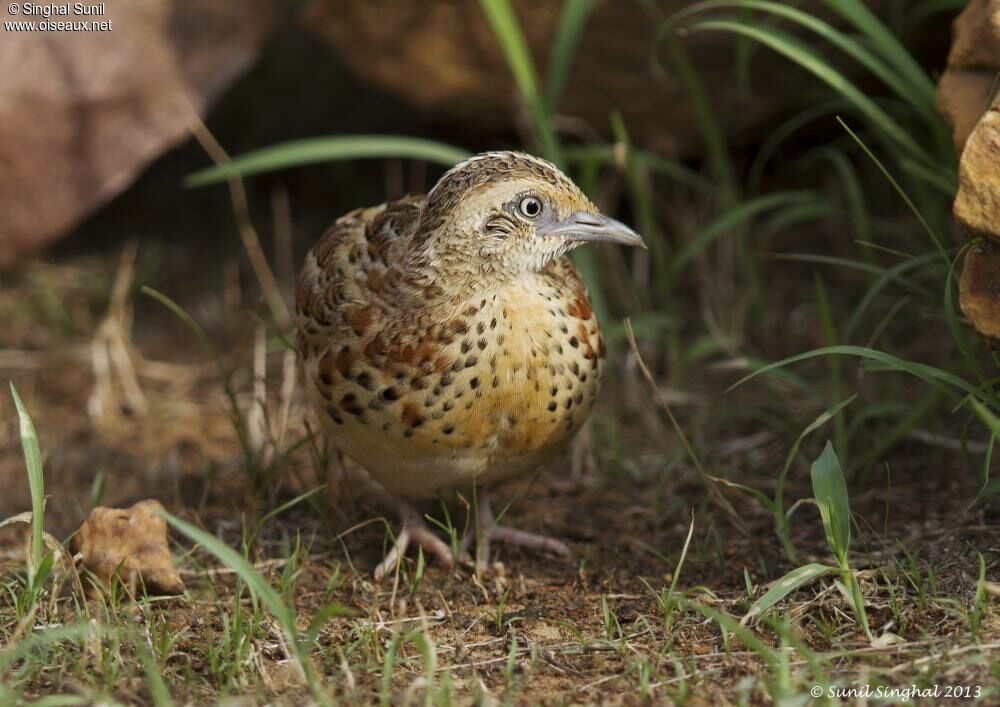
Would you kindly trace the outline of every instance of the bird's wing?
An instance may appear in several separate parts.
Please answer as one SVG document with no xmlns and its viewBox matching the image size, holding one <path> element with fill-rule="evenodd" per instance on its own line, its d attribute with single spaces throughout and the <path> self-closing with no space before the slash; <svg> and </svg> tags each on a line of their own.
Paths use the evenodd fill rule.
<svg viewBox="0 0 1000 707">
<path fill-rule="evenodd" d="M 378 329 L 382 318 L 405 305 L 404 256 L 408 240 L 416 228 L 424 198 L 410 196 L 377 207 L 355 210 L 338 219 L 319 240 L 308 255 L 298 282 L 296 301 L 300 347 L 325 345 L 330 339 L 339 340 L 363 336 L 368 332 Z"/>
</svg>

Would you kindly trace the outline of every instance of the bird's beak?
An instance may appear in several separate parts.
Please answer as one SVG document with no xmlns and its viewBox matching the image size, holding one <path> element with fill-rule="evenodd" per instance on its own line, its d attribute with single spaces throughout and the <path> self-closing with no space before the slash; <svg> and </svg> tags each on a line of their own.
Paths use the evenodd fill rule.
<svg viewBox="0 0 1000 707">
<path fill-rule="evenodd" d="M 560 237 L 568 241 L 602 241 L 630 246 L 647 247 L 641 236 L 624 224 L 617 220 L 606 216 L 585 211 L 579 211 L 572 214 L 564 220 L 556 222 L 547 228 L 543 229 L 541 235 L 546 236 Z"/>
</svg>

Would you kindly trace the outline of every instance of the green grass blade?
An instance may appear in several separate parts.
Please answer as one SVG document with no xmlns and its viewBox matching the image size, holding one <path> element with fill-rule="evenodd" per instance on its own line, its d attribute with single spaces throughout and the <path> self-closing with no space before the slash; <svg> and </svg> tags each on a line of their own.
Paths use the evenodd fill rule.
<svg viewBox="0 0 1000 707">
<path fill-rule="evenodd" d="M 871 220 L 869 210 L 864 197 L 864 188 L 854 167 L 842 151 L 830 148 L 824 148 L 819 151 L 818 156 L 828 161 L 833 168 L 843 191 L 847 211 L 855 239 L 862 241 L 872 241 Z M 865 253 L 869 252 L 866 248 Z"/>
<path fill-rule="evenodd" d="M 694 63 L 683 45 L 674 34 L 675 30 L 673 23 L 667 22 L 661 26 L 656 41 L 665 45 L 673 69 L 670 73 L 660 64 L 658 54 L 654 67 L 663 78 L 672 73 L 680 80 L 694 108 L 697 123 L 704 141 L 710 176 L 715 184 L 722 203 L 726 206 L 737 201 L 740 190 L 732 157 L 728 148 L 726 134 L 719 122 L 717 112 L 711 104 L 708 94 Z"/>
<path fill-rule="evenodd" d="M 994 433 L 989 438 L 984 456 L 982 476 L 983 483 L 975 499 L 967 506 L 966 513 L 984 498 L 992 495 L 996 495 L 996 487 L 999 482 L 990 480 L 990 472 L 992 465 L 993 454 L 998 435 Z"/>
<path fill-rule="evenodd" d="M 245 176 L 313 163 L 373 158 L 406 158 L 426 161 L 451 166 L 469 157 L 470 153 L 460 148 L 434 141 L 402 136 L 368 135 L 341 135 L 310 138 L 281 143 L 237 156 L 227 163 L 202 170 L 186 178 L 184 184 L 189 187 L 197 187 L 225 181 L 235 176 Z"/>
<path fill-rule="evenodd" d="M 846 483 L 838 458 L 831 442 L 828 441 L 822 453 L 813 463 L 810 470 L 814 496 L 820 511 L 828 544 L 842 569 L 847 569 L 847 554 L 850 544 L 851 530 L 850 525 L 851 521 L 849 501 Z"/>
<path fill-rule="evenodd" d="M 956 397 L 956 389 L 972 394 L 975 390 L 969 383 L 946 371 L 924 364 L 904 360 L 886 353 L 865 347 L 849 345 L 838 345 L 804 352 L 766 365 L 745 376 L 729 387 L 727 392 L 766 372 L 798 362 L 822 356 L 833 355 L 850 355 L 880 363 L 888 370 L 906 372 L 943 391 L 952 397 Z"/>
<path fill-rule="evenodd" d="M 160 673 L 160 668 L 150 649 L 143 642 L 136 642 L 136 649 L 144 668 L 147 688 L 154 707 L 172 707 L 174 703 L 169 689 Z"/>
<path fill-rule="evenodd" d="M 835 98 L 810 107 L 791 117 L 772 131 L 756 151 L 748 172 L 747 181 L 750 191 L 755 192 L 760 191 L 764 173 L 768 164 L 783 143 L 799 130 L 822 117 L 832 115 L 844 110 L 847 104 L 841 98 Z"/>
<path fill-rule="evenodd" d="M 834 580 L 835 585 L 848 602 L 868 639 L 872 640 L 873 637 L 871 632 L 863 597 L 860 585 L 854 572 L 849 567 L 842 571 L 842 580 Z"/>
<path fill-rule="evenodd" d="M 659 231 L 651 199 L 651 191 L 645 180 L 632 150 L 632 143 L 623 119 L 619 112 L 614 112 L 611 118 L 612 131 L 616 142 L 623 148 L 625 176 L 629 191 L 632 208 L 638 219 L 638 225 L 650 251 L 650 259 L 655 270 L 654 275 L 657 287 L 664 298 L 668 297 L 670 290 L 670 281 L 659 269 L 666 262 L 662 252 L 663 243 Z"/>
<path fill-rule="evenodd" d="M 171 526 L 201 546 L 225 565 L 233 570 L 262 601 L 266 605 L 285 631 L 289 639 L 297 644 L 298 630 L 295 623 L 295 615 L 292 609 L 284 602 L 279 594 L 253 566 L 247 559 L 216 537 L 165 511 L 163 516 Z"/>
<path fill-rule="evenodd" d="M 568 77 L 574 55 L 587 20 L 595 4 L 595 0 L 563 0 L 563 5 L 556 33 L 550 52 L 546 85 L 545 104 L 548 115 L 552 115 L 556 112 L 565 82 Z"/>
<path fill-rule="evenodd" d="M 982 382 L 986 376 L 973 352 L 968 339 L 968 330 L 960 321 L 961 314 L 956 306 L 954 295 L 956 291 L 955 278 L 959 271 L 959 262 L 966 254 L 969 244 L 959 250 L 952 262 L 945 280 L 943 302 L 946 321 L 953 340 L 966 364 L 967 369 L 975 374 L 976 379 Z"/>
<path fill-rule="evenodd" d="M 763 212 L 783 206 L 819 198 L 813 191 L 789 191 L 772 193 L 750 199 L 724 213 L 721 217 L 703 229 L 679 249 L 671 264 L 669 274 L 671 281 L 679 277 L 685 267 L 714 241 Z"/>
<path fill-rule="evenodd" d="M 939 14 L 955 14 L 962 10 L 969 5 L 969 0 L 929 0 L 919 4 L 908 10 L 906 17 L 906 30 L 909 31 L 917 27 L 932 17 Z"/>
<path fill-rule="evenodd" d="M 991 434 L 996 437 L 1000 437 L 1000 418 L 975 398 L 970 398 L 969 403 L 977 417 L 981 420 Z"/>
<path fill-rule="evenodd" d="M 44 490 L 44 478 L 38 437 L 32 420 L 14 385 L 10 383 L 11 392 L 19 418 L 20 434 L 27 472 L 32 508 L 30 563 L 28 570 L 29 585 L 33 585 L 35 573 L 41 568 L 44 550 L 44 541 L 43 534 L 45 501 Z"/>
<path fill-rule="evenodd" d="M 536 72 L 532 58 L 515 13 L 509 0 L 480 0 L 480 4 L 488 20 L 499 43 L 521 95 L 529 110 L 535 131 L 545 157 L 558 165 L 562 164 L 560 146 L 540 92 Z"/>
<path fill-rule="evenodd" d="M 696 601 L 687 600 L 682 602 L 684 610 L 693 610 L 715 622 L 725 631 L 733 634 L 762 660 L 771 674 L 775 674 L 779 668 L 779 661 L 775 651 L 757 636 L 756 633 L 744 626 L 730 615 L 719 610 Z"/>
<path fill-rule="evenodd" d="M 632 146 L 632 156 L 640 166 L 654 174 L 666 177 L 706 195 L 710 195 L 716 190 L 712 182 L 679 161 L 669 159 L 655 153 Z M 568 145 L 563 150 L 563 156 L 567 163 L 573 165 L 594 161 L 600 166 L 610 166 L 616 163 L 617 158 L 612 145 Z"/>
<path fill-rule="evenodd" d="M 842 410 L 856 399 L 858 395 L 854 395 L 835 404 L 822 413 L 809 424 L 799 435 L 788 454 L 776 486 L 773 508 L 780 537 L 789 560 L 795 563 L 795 552 L 788 536 L 788 522 L 784 507 L 784 486 L 789 472 L 793 463 L 797 456 L 802 443 L 807 436 L 824 425 L 838 414 Z"/>
<path fill-rule="evenodd" d="M 727 8 L 757 10 L 789 21 L 809 31 L 819 38 L 828 42 L 869 71 L 886 85 L 900 98 L 917 110 L 926 118 L 937 120 L 934 104 L 934 93 L 915 93 L 910 83 L 876 53 L 860 42 L 816 16 L 803 11 L 793 6 L 764 0 L 711 0 L 688 7 L 674 18 L 708 10 Z M 752 23 L 760 27 L 771 27 L 760 22 Z M 743 19 L 742 24 L 750 24 Z"/>
<path fill-rule="evenodd" d="M 927 162 L 933 161 L 911 135 L 877 104 L 828 62 L 823 56 L 789 33 L 768 26 L 743 24 L 733 19 L 698 20 L 687 29 L 691 32 L 720 31 L 750 37 L 790 59 L 825 83 L 844 98 L 894 145 L 918 161 Z"/>
<path fill-rule="evenodd" d="M 794 203 L 781 207 L 769 216 L 758 232 L 767 237 L 788 228 L 805 223 L 827 220 L 834 215 L 837 211 L 832 203 L 824 197 L 818 196 L 814 199 L 798 203 Z"/>
<path fill-rule="evenodd" d="M 836 118 L 843 128 L 875 164 L 896 191 L 927 233 L 940 255 L 944 259 L 946 267 L 950 267 L 950 261 L 946 252 L 936 234 L 920 211 L 903 188 L 871 150 L 840 117 Z"/>
<path fill-rule="evenodd" d="M 816 305 L 823 337 L 828 346 L 837 346 L 840 338 L 835 324 L 834 317 L 827 292 L 820 273 L 815 271 L 814 276 L 816 295 Z M 829 361 L 830 373 L 828 381 L 834 400 L 842 398 L 841 388 L 842 384 L 841 361 L 839 357 L 830 357 Z M 843 455 L 845 452 L 845 429 L 843 417 L 836 417 L 834 434 L 835 446 Z"/>
<path fill-rule="evenodd" d="M 929 165 L 906 158 L 898 159 L 899 167 L 903 172 L 936 190 L 939 195 L 949 200 L 954 198 L 958 188 L 957 169 L 949 162 L 947 168 L 942 169 L 940 164 Z"/>
<path fill-rule="evenodd" d="M 325 705 L 332 704 L 329 696 L 321 688 L 316 679 L 314 667 L 301 639 L 301 634 L 297 627 L 295 610 L 283 601 L 281 596 L 253 566 L 248 559 L 227 545 L 218 538 L 165 511 L 161 514 L 169 524 L 191 540 L 198 544 L 224 564 L 235 571 L 238 576 L 267 607 L 284 631 L 290 651 L 302 669 L 308 688 L 318 703 Z"/>
<path fill-rule="evenodd" d="M 232 375 L 225 365 L 218 350 L 202 328 L 181 306 L 166 295 L 143 284 L 141 292 L 151 297 L 164 306 L 189 328 L 197 337 L 213 358 L 215 365 L 222 377 L 224 390 L 230 407 L 230 415 L 239 439 L 246 464 L 248 469 L 253 467 L 254 452 L 251 448 L 245 421 L 242 414 L 236 391 L 232 383 Z"/>
<path fill-rule="evenodd" d="M 837 568 L 817 563 L 811 563 L 804 566 L 799 567 L 789 572 L 776 582 L 765 594 L 755 601 L 748 612 L 740 623 L 744 623 L 758 616 L 801 587 L 812 582 L 821 577 L 837 571 Z"/>
<path fill-rule="evenodd" d="M 825 4 L 831 8 L 851 23 L 869 39 L 872 46 L 876 47 L 885 60 L 908 82 L 919 99 L 933 105 L 935 100 L 935 88 L 934 83 L 905 47 L 866 5 L 858 0 L 825 0 Z"/>
<path fill-rule="evenodd" d="M 920 268 L 939 258 L 938 253 L 934 252 L 910 258 L 882 272 L 879 276 L 869 287 L 854 309 L 844 328 L 844 341 L 850 341 L 863 320 L 865 314 L 870 306 L 889 283 L 895 281 L 910 289 L 918 288 L 915 284 L 902 276 L 911 270 Z M 919 287 L 916 291 L 921 291 Z"/>
<path fill-rule="evenodd" d="M 908 434 L 918 425 L 941 414 L 941 391 L 932 388 L 917 404 L 911 403 L 900 410 L 894 411 L 884 417 L 898 421 L 889 429 L 880 431 L 871 444 L 867 446 L 862 454 L 852 460 L 851 468 L 858 470 L 865 469 L 882 459 L 887 452 L 905 439 Z"/>
<path fill-rule="evenodd" d="M 877 275 L 880 279 L 884 278 L 886 282 L 895 282 L 913 293 L 931 296 L 931 291 L 911 281 L 900 277 L 896 268 L 888 270 L 877 265 L 842 257 L 811 253 L 783 253 L 779 252 L 771 256 L 774 260 L 796 262 L 800 262 L 832 266 L 852 270 L 856 270 L 873 275 Z M 913 263 L 909 260 L 906 265 L 913 267 Z M 919 260 L 920 264 L 926 264 L 927 260 Z"/>
<path fill-rule="evenodd" d="M 17 661 L 29 655 L 32 651 L 49 647 L 64 641 L 78 640 L 82 643 L 88 640 L 92 640 L 99 630 L 104 636 L 118 634 L 120 630 L 110 625 L 87 621 L 79 621 L 73 623 L 51 626 L 42 631 L 27 634 L 15 643 L 5 645 L 0 653 L 0 676 L 4 675 L 8 668 Z"/>
</svg>

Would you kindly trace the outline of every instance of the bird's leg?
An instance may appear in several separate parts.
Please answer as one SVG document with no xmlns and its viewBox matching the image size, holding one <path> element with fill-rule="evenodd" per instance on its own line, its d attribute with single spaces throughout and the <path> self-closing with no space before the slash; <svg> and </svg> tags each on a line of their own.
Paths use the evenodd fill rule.
<svg viewBox="0 0 1000 707">
<path fill-rule="evenodd" d="M 483 568 L 489 564 L 490 541 L 495 540 L 553 554 L 565 558 L 571 557 L 572 553 L 569 547 L 561 541 L 545 535 L 533 533 L 508 526 L 497 524 L 494 517 L 489 490 L 479 488 L 474 511 L 475 520 L 463 540 L 463 546 L 469 548 L 473 543 L 477 543 L 476 561 L 479 568 Z"/>
<path fill-rule="evenodd" d="M 397 566 L 410 544 L 414 543 L 428 553 L 436 557 L 440 563 L 446 567 L 454 566 L 451 548 L 433 532 L 415 509 L 406 502 L 398 501 L 397 505 L 402 526 L 393 546 L 374 572 L 374 577 L 377 582 L 388 574 L 395 572 Z"/>
</svg>

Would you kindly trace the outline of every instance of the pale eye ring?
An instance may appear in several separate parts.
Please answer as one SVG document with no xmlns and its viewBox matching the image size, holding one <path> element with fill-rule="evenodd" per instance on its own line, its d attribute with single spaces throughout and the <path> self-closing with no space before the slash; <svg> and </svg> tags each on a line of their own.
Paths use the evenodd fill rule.
<svg viewBox="0 0 1000 707">
<path fill-rule="evenodd" d="M 526 196 L 519 201 L 518 208 L 519 212 L 524 216 L 532 219 L 537 217 L 541 214 L 543 207 L 541 200 L 534 196 Z"/>
</svg>

